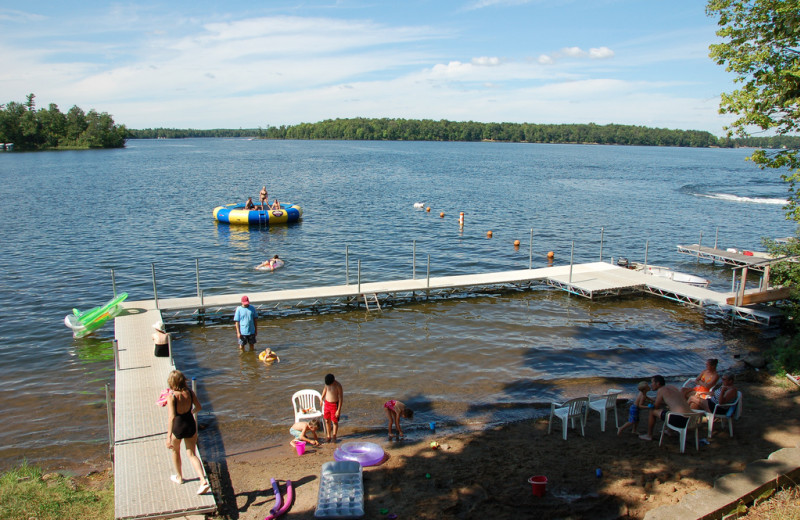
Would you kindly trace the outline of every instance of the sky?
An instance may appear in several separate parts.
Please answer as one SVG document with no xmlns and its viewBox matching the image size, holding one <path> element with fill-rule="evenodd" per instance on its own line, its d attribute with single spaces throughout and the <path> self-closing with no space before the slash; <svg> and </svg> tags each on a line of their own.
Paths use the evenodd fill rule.
<svg viewBox="0 0 800 520">
<path fill-rule="evenodd" d="M 705 130 L 719 136 L 734 118 L 717 114 L 720 94 L 734 90 L 733 76 L 708 57 L 708 46 L 718 41 L 716 20 L 706 17 L 704 0 L 283 0 L 214 2 L 205 0 L 113 2 L 95 0 L 14 2 L 0 0 L 0 103 L 21 102 L 32 92 L 39 109 L 54 103 L 64 112 L 74 105 L 111 114 L 116 123 L 132 128 L 257 128 L 354 117 L 553 124 L 565 123 L 628 124 L 664 128 Z"/>
</svg>

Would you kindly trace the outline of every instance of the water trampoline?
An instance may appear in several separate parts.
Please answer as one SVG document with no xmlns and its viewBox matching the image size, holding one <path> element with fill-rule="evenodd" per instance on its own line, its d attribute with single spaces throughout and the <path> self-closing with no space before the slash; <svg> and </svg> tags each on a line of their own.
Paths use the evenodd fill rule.
<svg viewBox="0 0 800 520">
<path fill-rule="evenodd" d="M 214 208 L 213 213 L 214 218 L 219 222 L 230 224 L 258 225 L 267 226 L 278 224 L 284 224 L 298 222 L 302 216 L 302 211 L 301 207 L 295 204 L 285 203 L 280 204 L 281 209 L 259 209 L 247 210 L 244 203 L 235 204 L 235 203 Z"/>
</svg>

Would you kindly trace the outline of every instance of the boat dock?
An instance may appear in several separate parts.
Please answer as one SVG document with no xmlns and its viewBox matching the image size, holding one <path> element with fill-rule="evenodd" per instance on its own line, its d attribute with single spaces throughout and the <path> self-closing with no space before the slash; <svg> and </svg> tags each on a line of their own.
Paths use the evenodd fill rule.
<svg viewBox="0 0 800 520">
<path fill-rule="evenodd" d="M 214 511 L 216 507 L 213 495 L 196 496 L 192 479 L 187 485 L 177 486 L 168 479 L 174 473 L 165 445 L 167 411 L 155 403 L 166 384 L 167 375 L 173 367 L 171 358 L 157 358 L 153 356 L 152 324 L 163 317 L 168 320 L 188 316 L 198 319 L 210 313 L 230 315 L 241 302 L 242 293 L 207 296 L 200 296 L 123 302 L 124 311 L 115 320 L 115 334 L 118 344 L 116 379 L 115 436 L 114 442 L 116 518 L 163 518 Z M 535 284 L 553 287 L 589 299 L 640 293 L 646 293 L 702 308 L 714 308 L 740 319 L 767 325 L 780 313 L 757 306 L 737 306 L 727 302 L 737 294 L 730 292 L 723 293 L 682 283 L 603 262 L 590 263 L 500 272 L 293 289 L 264 292 L 246 292 L 262 317 L 288 310 L 315 311 L 324 306 L 364 304 L 367 310 L 395 300 L 473 294 L 487 288 L 529 288 Z M 191 467 L 184 455 L 185 476 L 194 479 Z"/>
<path fill-rule="evenodd" d="M 677 249 L 678 253 L 686 254 L 700 259 L 709 260 L 737 267 L 746 267 L 751 270 L 762 272 L 772 259 L 767 257 L 754 255 L 746 255 L 741 253 L 709 247 L 701 246 L 698 244 L 693 244 L 688 246 L 677 245 Z"/>
<path fill-rule="evenodd" d="M 127 309 L 115 319 L 115 365 L 114 475 L 115 479 L 115 519 L 163 518 L 215 512 L 216 504 L 213 494 L 197 495 L 198 482 L 184 449 L 182 447 L 182 468 L 187 481 L 179 487 L 169 479 L 175 473 L 169 451 L 165 446 L 166 436 L 167 409 L 156 404 L 161 392 L 167 388 L 167 375 L 175 368 L 171 357 L 155 357 L 152 338 L 153 324 L 162 318 L 157 309 L 140 312 Z"/>
</svg>

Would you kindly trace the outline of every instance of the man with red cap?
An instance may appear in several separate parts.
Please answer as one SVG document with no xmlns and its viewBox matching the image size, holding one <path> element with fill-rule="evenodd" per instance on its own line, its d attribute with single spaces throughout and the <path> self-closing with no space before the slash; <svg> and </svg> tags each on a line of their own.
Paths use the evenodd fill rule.
<svg viewBox="0 0 800 520">
<path fill-rule="evenodd" d="M 255 308 L 249 304 L 249 299 L 246 295 L 241 298 L 242 305 L 237 308 L 233 318 L 235 323 L 239 348 L 240 350 L 244 350 L 245 343 L 249 345 L 252 352 L 256 343 L 257 329 L 257 320 L 258 316 Z"/>
</svg>

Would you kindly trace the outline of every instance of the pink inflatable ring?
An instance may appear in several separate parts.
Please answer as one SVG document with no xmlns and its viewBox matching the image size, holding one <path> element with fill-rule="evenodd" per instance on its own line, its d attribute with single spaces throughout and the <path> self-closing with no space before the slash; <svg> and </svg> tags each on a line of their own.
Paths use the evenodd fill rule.
<svg viewBox="0 0 800 520">
<path fill-rule="evenodd" d="M 379 445 L 369 442 L 349 442 L 343 444 L 334 451 L 334 459 L 337 461 L 356 461 L 363 467 L 377 465 L 384 459 L 384 450 Z"/>
</svg>

